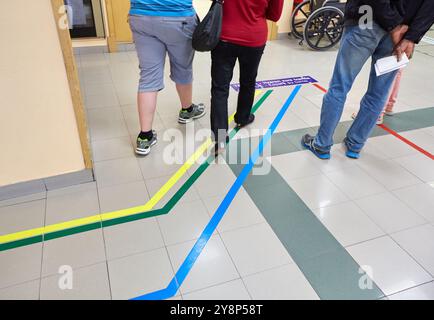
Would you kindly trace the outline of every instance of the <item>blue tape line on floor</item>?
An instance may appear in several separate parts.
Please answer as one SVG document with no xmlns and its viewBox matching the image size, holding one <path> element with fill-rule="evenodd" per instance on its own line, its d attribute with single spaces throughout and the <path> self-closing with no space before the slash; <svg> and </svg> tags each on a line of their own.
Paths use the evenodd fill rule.
<svg viewBox="0 0 434 320">
<path fill-rule="evenodd" d="M 263 151 L 265 146 L 270 140 L 277 127 L 297 95 L 301 88 L 299 84 L 294 89 L 269 128 L 250 158 L 248 164 L 246 164 L 213 216 L 201 235 L 188 255 L 178 270 L 175 276 L 171 281 L 167 288 L 140 296 L 131 300 L 162 300 L 170 298 L 176 295 L 177 292 L 205 247 L 238 192 L 242 186 L 245 180 Z"/>
</svg>

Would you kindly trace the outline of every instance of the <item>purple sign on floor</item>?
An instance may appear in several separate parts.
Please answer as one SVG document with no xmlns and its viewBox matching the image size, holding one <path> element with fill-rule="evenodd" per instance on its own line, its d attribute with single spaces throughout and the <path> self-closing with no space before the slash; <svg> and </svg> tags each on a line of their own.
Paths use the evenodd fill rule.
<svg viewBox="0 0 434 320">
<path fill-rule="evenodd" d="M 303 76 L 299 77 L 295 77 L 279 79 L 270 80 L 258 81 L 256 84 L 256 89 L 264 89 L 280 87 L 291 86 L 307 84 L 311 83 L 315 83 L 318 81 L 313 78 L 309 76 Z M 236 83 L 238 84 L 232 84 L 231 86 L 234 90 L 238 92 L 240 88 L 240 84 Z"/>
</svg>

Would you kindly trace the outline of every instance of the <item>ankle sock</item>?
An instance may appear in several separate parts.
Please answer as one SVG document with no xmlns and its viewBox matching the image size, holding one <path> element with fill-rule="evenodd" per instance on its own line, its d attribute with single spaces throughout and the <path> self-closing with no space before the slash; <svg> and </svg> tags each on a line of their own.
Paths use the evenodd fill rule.
<svg viewBox="0 0 434 320">
<path fill-rule="evenodd" d="M 143 140 L 147 140 L 150 141 L 153 137 L 153 132 L 151 129 L 150 131 L 144 132 L 140 132 L 139 137 L 139 138 Z"/>
<path fill-rule="evenodd" d="M 193 104 L 188 108 L 183 108 L 183 111 L 186 112 L 192 112 L 193 110 Z"/>
</svg>

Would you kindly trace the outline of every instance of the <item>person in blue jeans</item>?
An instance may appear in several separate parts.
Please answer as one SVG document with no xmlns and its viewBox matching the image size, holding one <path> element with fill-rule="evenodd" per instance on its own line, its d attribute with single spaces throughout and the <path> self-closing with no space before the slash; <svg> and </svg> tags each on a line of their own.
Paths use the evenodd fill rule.
<svg viewBox="0 0 434 320">
<path fill-rule="evenodd" d="M 347 157 L 357 159 L 377 121 L 378 117 L 382 111 L 388 97 L 390 89 L 397 73 L 393 72 L 377 77 L 374 66 L 377 60 L 395 53 L 399 58 L 404 52 L 411 58 L 415 46 L 429 29 L 434 21 L 433 14 L 434 6 L 432 1 L 420 0 L 409 1 L 401 0 L 348 0 L 345 14 L 346 24 L 329 89 L 323 100 L 320 125 L 317 136 L 305 135 L 302 139 L 303 146 L 311 151 L 321 159 L 330 159 L 330 151 L 333 144 L 333 135 L 341 117 L 347 96 L 357 76 L 369 58 L 372 58 L 370 77 L 367 91 L 361 101 L 360 110 L 352 125 L 348 131 L 344 143 Z M 362 15 L 360 7 L 368 4 L 373 11 L 373 19 L 370 26 L 360 24 Z"/>
</svg>

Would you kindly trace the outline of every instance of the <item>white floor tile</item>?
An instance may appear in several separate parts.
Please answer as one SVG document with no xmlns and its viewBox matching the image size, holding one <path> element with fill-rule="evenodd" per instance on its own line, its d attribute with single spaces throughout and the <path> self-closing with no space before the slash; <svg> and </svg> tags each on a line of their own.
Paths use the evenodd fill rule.
<svg viewBox="0 0 434 320">
<path fill-rule="evenodd" d="M 5 288 L 33 280 L 40 279 L 42 252 L 42 243 L 32 245 L 0 252 L 0 288 Z"/>
<path fill-rule="evenodd" d="M 195 184 L 196 189 L 199 194 L 201 198 L 204 198 L 222 195 L 226 194 L 234 182 L 235 182 L 236 178 L 230 168 L 225 164 L 212 164 L 198 179 Z M 219 184 L 219 187 L 216 187 L 217 180 Z"/>
<path fill-rule="evenodd" d="M 254 300 L 317 300 L 319 298 L 302 273 L 295 264 L 291 264 L 257 274 L 244 278 L 245 283 L 248 290 Z"/>
<path fill-rule="evenodd" d="M 101 212 L 106 213 L 130 208 L 144 205 L 149 199 L 149 195 L 145 183 L 141 181 L 134 182 L 102 188 L 99 188 L 98 193 L 100 204 Z"/>
<path fill-rule="evenodd" d="M 389 237 L 382 237 L 347 248 L 349 252 L 363 269 L 367 272 L 383 292 L 388 295 L 431 281 L 432 277 L 414 260 Z"/>
<path fill-rule="evenodd" d="M 38 200 L 4 207 L 0 207 L 0 235 L 3 235 L 17 232 L 41 227 L 44 225 L 45 216 L 45 212 L 46 200 Z"/>
<path fill-rule="evenodd" d="M 205 289 L 196 291 L 188 294 L 183 295 L 184 300 L 249 300 L 251 299 L 242 281 L 243 280 L 235 280 L 230 282 L 215 286 Z"/>
<path fill-rule="evenodd" d="M 21 284 L 3 289 L 0 289 L 0 300 L 38 300 L 39 298 L 40 280 L 35 280 L 37 281 L 32 281 Z"/>
<path fill-rule="evenodd" d="M 104 235 L 107 257 L 110 260 L 135 254 L 142 252 L 158 249 L 164 247 L 164 244 L 160 229 L 155 218 L 149 218 L 142 220 L 136 221 L 104 228 Z"/>
<path fill-rule="evenodd" d="M 397 197 L 390 193 L 383 193 L 378 195 L 366 197 L 355 201 L 358 206 L 383 230 L 387 233 L 391 233 L 417 226 L 427 222 L 425 219 L 407 206 Z"/>
<path fill-rule="evenodd" d="M 434 136 L 434 126 L 430 127 L 428 127 L 422 130 L 425 132 L 431 135 L 432 136 Z"/>
<path fill-rule="evenodd" d="M 240 277 L 228 253 L 221 240 L 218 236 L 213 236 L 207 244 L 195 263 L 181 287 L 181 293 L 183 294 L 216 285 L 236 279 Z M 187 257 L 195 242 L 189 242 L 168 247 L 169 254 L 175 270 L 179 270 L 178 269 Z"/>
<path fill-rule="evenodd" d="M 434 277 L 434 226 L 428 224 L 423 226 L 403 231 L 392 235 L 392 238 L 405 250 L 418 262 Z"/>
<path fill-rule="evenodd" d="M 90 109 L 99 108 L 114 107 L 118 107 L 120 104 L 116 95 L 115 91 L 108 91 L 110 92 L 106 92 L 97 94 L 90 94 L 85 96 L 84 101 L 86 108 Z"/>
<path fill-rule="evenodd" d="M 64 289 L 60 288 L 59 283 L 61 283 L 63 274 L 60 274 L 41 279 L 40 300 L 110 300 L 110 290 L 106 263 L 103 263 L 75 270 L 72 270 L 72 288 Z"/>
<path fill-rule="evenodd" d="M 144 253 L 108 262 L 110 283 L 111 287 L 112 297 L 115 300 L 125 300 L 134 298 L 146 294 L 166 288 L 173 277 L 173 272 L 169 258 L 166 249 L 162 248 L 157 250 Z"/>
<path fill-rule="evenodd" d="M 434 222 L 434 186 L 432 187 L 428 184 L 421 184 L 418 185 L 393 191 L 394 194 L 409 207 L 431 222 Z"/>
<path fill-rule="evenodd" d="M 244 189 L 242 187 L 228 208 L 223 218 L 217 228 L 221 232 L 227 231 L 260 223 L 265 222 L 265 220 L 262 214 L 256 206 L 253 201 Z M 218 197 L 206 198 L 203 201 L 208 210 L 209 215 L 212 217 L 223 199 L 223 195 Z"/>
<path fill-rule="evenodd" d="M 44 191 L 24 196 L 12 198 L 5 200 L 0 201 L 0 207 L 12 206 L 13 205 L 22 204 L 28 202 L 36 201 L 41 200 L 45 200 L 47 192 L 45 191 Z"/>
<path fill-rule="evenodd" d="M 283 117 L 281 121 L 275 131 L 275 132 L 279 132 L 293 130 L 309 127 L 309 125 L 298 116 L 296 114 L 289 112 L 287 112 Z M 297 107 L 294 103 L 293 108 Z M 267 129 L 269 126 L 267 127 L 263 127 Z M 274 116 L 273 119 L 274 121 Z"/>
<path fill-rule="evenodd" d="M 426 284 L 410 289 L 401 292 L 387 297 L 391 300 L 434 300 L 434 282 L 433 282 Z"/>
<path fill-rule="evenodd" d="M 301 96 L 299 96 L 294 102 L 294 108 L 290 110 L 299 118 L 303 121 L 309 126 L 318 126 L 320 123 L 320 116 L 321 110 L 313 103 L 307 99 Z"/>
<path fill-rule="evenodd" d="M 309 151 L 304 151 L 300 152 L 297 152 L 270 157 L 269 160 L 274 167 L 284 179 L 288 182 L 295 179 L 304 178 L 314 176 L 319 174 L 322 172 L 317 167 L 315 159 Z"/>
<path fill-rule="evenodd" d="M 416 129 L 418 130 L 413 130 L 400 133 L 402 136 L 414 143 L 418 146 L 431 153 L 434 154 L 434 140 L 432 136 L 424 131 L 423 129 Z"/>
<path fill-rule="evenodd" d="M 98 162 L 94 164 L 94 169 L 97 182 L 99 187 L 105 187 L 123 184 L 138 181 L 142 181 L 143 179 L 138 162 L 136 158 L 132 157 L 133 158 L 127 158 Z"/>
<path fill-rule="evenodd" d="M 293 262 L 287 251 L 271 228 L 267 222 L 266 223 L 222 233 L 221 236 L 241 276 L 245 276 L 288 264 Z"/>
<path fill-rule="evenodd" d="M 387 191 L 384 187 L 371 177 L 364 171 L 360 168 L 356 167 L 351 168 L 346 168 L 328 173 L 326 174 L 329 179 L 344 193 L 352 200 L 371 195 Z"/>
<path fill-rule="evenodd" d="M 306 204 L 309 208 L 313 209 L 325 207 L 344 202 L 348 201 L 348 197 L 335 186 L 324 174 L 320 174 L 312 177 L 289 181 L 290 185 L 298 195 Z"/>
<path fill-rule="evenodd" d="M 88 123 L 90 132 L 91 140 L 94 141 L 98 140 L 111 139 L 120 137 L 124 137 L 129 135 L 120 107 L 110 108 L 91 109 L 87 111 L 88 119 Z"/>
<path fill-rule="evenodd" d="M 357 163 L 360 167 L 372 177 L 383 185 L 386 189 L 391 190 L 413 185 L 420 184 L 421 180 L 404 168 L 392 160 L 381 160 L 370 157 L 362 157 Z"/>
<path fill-rule="evenodd" d="M 111 139 L 100 140 L 92 142 L 92 148 L 93 158 L 95 162 L 107 160 L 111 160 L 121 158 L 126 158 L 134 156 L 134 150 L 129 136 L 124 136 L 126 137 L 122 137 Z"/>
<path fill-rule="evenodd" d="M 83 267 L 88 266 L 102 262 L 106 260 L 104 243 L 102 231 L 100 229 L 77 234 L 66 237 L 45 241 L 44 245 L 42 267 L 42 275 L 47 276 L 59 273 L 59 268 L 66 265 L 76 269 Z"/>
<path fill-rule="evenodd" d="M 81 218 L 97 215 L 101 212 L 99 206 L 97 189 L 95 184 L 92 183 L 82 188 L 70 188 L 71 192 L 66 192 L 58 195 L 58 190 L 52 192 L 48 192 L 46 208 L 46 217 L 45 221 L 46 225 L 50 225 Z"/>
<path fill-rule="evenodd" d="M 193 202 L 178 204 L 166 215 L 157 217 L 166 246 L 197 239 L 202 233 L 210 219 L 206 209 L 201 200 Z"/>
<path fill-rule="evenodd" d="M 164 156 L 162 153 L 151 153 L 150 155 L 144 158 L 139 158 L 138 161 L 144 180 L 157 178 L 164 177 L 168 175 L 172 175 L 182 166 L 178 164 L 166 164 Z"/>
<path fill-rule="evenodd" d="M 379 149 L 390 158 L 396 158 L 411 155 L 417 154 L 417 151 L 401 141 L 395 137 L 390 135 L 384 135 L 386 136 L 374 137 L 369 139 L 369 145 L 372 145 Z"/>
<path fill-rule="evenodd" d="M 385 233 L 369 219 L 370 218 L 352 202 L 347 202 L 345 203 L 323 208 L 321 208 L 314 210 L 315 214 L 339 242 L 344 246 L 348 246 L 382 236 Z"/>
<path fill-rule="evenodd" d="M 434 181 L 434 161 L 423 154 L 419 153 L 420 154 L 399 158 L 395 159 L 395 161 L 405 168 L 420 179 L 425 182 L 430 182 Z"/>
</svg>

